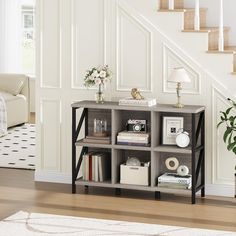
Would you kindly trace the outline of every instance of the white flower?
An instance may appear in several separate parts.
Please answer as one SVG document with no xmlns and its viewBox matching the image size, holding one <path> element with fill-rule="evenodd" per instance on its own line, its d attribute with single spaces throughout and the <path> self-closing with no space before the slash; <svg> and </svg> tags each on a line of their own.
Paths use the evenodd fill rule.
<svg viewBox="0 0 236 236">
<path fill-rule="evenodd" d="M 99 74 L 97 70 L 94 70 L 92 74 L 92 77 L 97 78 L 95 77 L 99 77 Z"/>
<path fill-rule="evenodd" d="M 99 74 L 99 75 L 101 78 L 105 78 L 106 76 L 106 71 L 102 70 Z"/>
<path fill-rule="evenodd" d="M 101 84 L 101 79 L 99 78 L 95 78 L 95 84 L 97 85 Z"/>
</svg>

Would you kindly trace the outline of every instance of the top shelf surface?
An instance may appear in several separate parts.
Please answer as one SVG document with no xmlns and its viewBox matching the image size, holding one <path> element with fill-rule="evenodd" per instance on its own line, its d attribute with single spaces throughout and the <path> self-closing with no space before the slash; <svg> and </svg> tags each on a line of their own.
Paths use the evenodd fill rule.
<svg viewBox="0 0 236 236">
<path fill-rule="evenodd" d="M 172 105 L 168 104 L 158 104 L 155 106 L 150 107 L 130 106 L 122 106 L 118 104 L 118 102 L 107 101 L 102 104 L 99 104 L 94 101 L 83 100 L 85 101 L 81 101 L 75 102 L 71 104 L 72 108 L 85 108 L 104 109 L 124 110 L 131 110 L 150 111 L 162 112 L 177 113 L 196 113 L 194 114 L 201 112 L 205 110 L 205 106 L 197 106 L 187 105 L 183 108 L 176 108 Z"/>
</svg>

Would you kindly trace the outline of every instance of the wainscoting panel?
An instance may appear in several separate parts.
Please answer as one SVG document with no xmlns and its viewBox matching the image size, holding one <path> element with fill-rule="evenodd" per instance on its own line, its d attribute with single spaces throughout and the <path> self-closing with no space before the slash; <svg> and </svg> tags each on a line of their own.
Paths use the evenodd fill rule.
<svg viewBox="0 0 236 236">
<path fill-rule="evenodd" d="M 40 35 L 38 35 L 40 38 L 40 52 L 39 50 L 40 56 L 40 84 L 41 88 L 61 88 L 61 70 L 60 72 L 61 64 L 61 56 L 60 52 L 61 42 L 60 28 L 61 14 L 62 9 L 61 8 L 61 0 L 40 0 L 39 3 L 40 8 L 39 9 L 42 16 L 39 22 L 40 26 Z"/>
<path fill-rule="evenodd" d="M 225 130 L 224 126 L 223 126 L 218 129 L 217 128 L 217 124 L 220 120 L 220 111 L 225 111 L 229 106 L 230 105 L 226 99 L 226 98 L 219 90 L 214 87 L 212 89 L 212 98 L 213 102 L 212 111 L 212 118 L 213 116 L 212 123 L 212 131 L 213 143 L 212 152 L 213 174 L 213 183 L 218 184 L 226 184 L 233 185 L 234 181 L 234 167 L 236 164 L 235 155 L 227 150 L 226 144 L 223 141 L 223 135 Z"/>
<path fill-rule="evenodd" d="M 50 100 L 44 99 L 46 100 L 41 100 L 41 113 L 40 111 L 41 117 L 40 121 L 41 127 L 41 163 L 41 169 L 45 170 L 56 171 L 60 171 L 61 167 L 60 168 L 61 154 L 61 115 L 62 117 L 61 110 L 61 102 L 57 100 Z"/>
<path fill-rule="evenodd" d="M 106 27 L 105 4 L 105 0 L 71 0 L 72 14 L 72 35 L 73 44 L 72 49 L 72 60 L 73 64 L 72 73 L 72 88 L 79 89 L 85 89 L 83 85 L 83 79 L 85 75 L 86 70 L 92 67 L 101 65 L 106 64 Z"/>
<path fill-rule="evenodd" d="M 170 75 L 173 70 L 173 68 L 184 67 L 190 76 L 191 82 L 189 83 L 182 84 L 183 89 L 182 93 L 189 94 L 200 94 L 200 80 L 201 78 L 199 73 L 195 70 L 182 58 L 173 50 L 170 48 L 165 44 L 163 44 L 163 92 L 166 93 L 176 93 L 176 84 L 167 82 L 168 79 Z"/>
<path fill-rule="evenodd" d="M 117 53 L 117 91 L 130 91 L 134 87 L 138 87 L 141 91 L 152 92 L 152 32 L 141 22 L 132 14 L 121 5 L 117 4 L 117 48 L 116 46 Z"/>
</svg>

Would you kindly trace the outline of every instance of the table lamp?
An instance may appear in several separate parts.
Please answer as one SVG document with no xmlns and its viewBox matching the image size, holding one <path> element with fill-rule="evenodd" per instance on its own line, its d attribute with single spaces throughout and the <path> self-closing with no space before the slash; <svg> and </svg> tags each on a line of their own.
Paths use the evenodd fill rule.
<svg viewBox="0 0 236 236">
<path fill-rule="evenodd" d="M 177 83 L 177 89 L 176 87 L 177 95 L 177 104 L 173 106 L 177 108 L 182 108 L 185 106 L 180 102 L 181 96 L 180 91 L 181 93 L 181 89 L 182 91 L 181 83 L 187 83 L 191 82 L 190 78 L 188 74 L 184 68 L 180 67 L 181 68 L 174 68 L 174 69 L 168 80 L 168 82 L 172 82 Z"/>
</svg>

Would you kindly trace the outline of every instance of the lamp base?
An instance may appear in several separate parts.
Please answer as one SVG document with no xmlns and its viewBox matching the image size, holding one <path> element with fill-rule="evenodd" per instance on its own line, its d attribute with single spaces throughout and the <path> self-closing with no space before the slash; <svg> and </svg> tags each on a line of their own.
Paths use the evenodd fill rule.
<svg viewBox="0 0 236 236">
<path fill-rule="evenodd" d="M 179 103 L 178 103 L 173 106 L 176 108 L 183 108 L 185 106 L 183 104 Z"/>
</svg>

